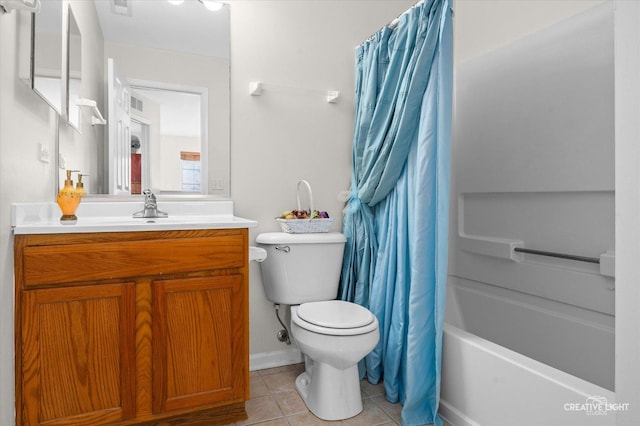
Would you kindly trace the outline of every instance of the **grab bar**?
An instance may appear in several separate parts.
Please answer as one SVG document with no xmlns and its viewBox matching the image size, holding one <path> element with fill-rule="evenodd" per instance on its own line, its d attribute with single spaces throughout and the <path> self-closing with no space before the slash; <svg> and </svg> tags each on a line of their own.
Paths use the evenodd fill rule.
<svg viewBox="0 0 640 426">
<path fill-rule="evenodd" d="M 526 253 L 535 255 L 548 256 L 596 264 L 599 265 L 599 273 L 606 277 L 615 278 L 615 251 L 609 250 L 601 254 L 597 258 L 554 252 L 524 248 L 525 242 L 521 240 L 516 240 L 476 235 L 471 235 L 461 234 L 459 237 L 459 248 L 464 251 L 473 254 L 508 260 L 518 263 L 524 262 L 523 254 Z"/>
<path fill-rule="evenodd" d="M 559 258 L 572 260 L 589 263 L 600 264 L 600 259 L 596 258 L 583 256 L 568 254 L 553 252 L 532 249 L 528 249 L 519 247 L 515 247 L 513 250 L 517 252 L 538 255 L 543 256 Z"/>
</svg>

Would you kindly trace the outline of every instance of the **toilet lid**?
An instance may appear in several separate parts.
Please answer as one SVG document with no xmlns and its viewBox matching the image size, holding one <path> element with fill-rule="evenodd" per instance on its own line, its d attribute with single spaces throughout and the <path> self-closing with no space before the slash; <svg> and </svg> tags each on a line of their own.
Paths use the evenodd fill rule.
<svg viewBox="0 0 640 426">
<path fill-rule="evenodd" d="M 374 319 L 373 314 L 365 308 L 359 305 L 349 302 L 333 300 L 333 301 L 310 302 L 300 305 L 297 310 L 297 316 L 301 319 L 307 322 L 321 327 L 341 329 L 347 329 L 363 327 L 372 323 Z"/>
</svg>

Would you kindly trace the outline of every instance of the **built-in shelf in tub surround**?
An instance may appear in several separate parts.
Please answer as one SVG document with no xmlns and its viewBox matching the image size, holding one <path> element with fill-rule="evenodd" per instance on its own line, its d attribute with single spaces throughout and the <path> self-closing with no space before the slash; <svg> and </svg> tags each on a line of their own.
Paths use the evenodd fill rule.
<svg viewBox="0 0 640 426">
<path fill-rule="evenodd" d="M 258 226 L 256 221 L 234 216 L 233 211 L 233 202 L 229 200 L 214 200 L 190 201 L 158 201 L 158 207 L 169 214 L 167 218 L 134 218 L 132 214 L 143 209 L 144 205 L 143 201 L 94 201 L 81 203 L 76 213 L 78 220 L 73 224 L 63 224 L 59 221 L 61 213 L 56 203 L 30 203 L 12 204 L 11 209 L 11 225 L 14 234 L 46 234 L 71 233 L 150 231 L 206 229 L 251 228 Z"/>
</svg>

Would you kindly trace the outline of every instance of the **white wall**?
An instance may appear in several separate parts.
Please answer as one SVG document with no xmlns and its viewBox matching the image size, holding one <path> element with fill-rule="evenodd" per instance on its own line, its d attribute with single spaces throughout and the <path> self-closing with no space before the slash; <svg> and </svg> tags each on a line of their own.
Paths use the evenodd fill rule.
<svg viewBox="0 0 640 426">
<path fill-rule="evenodd" d="M 354 49 L 360 43 L 413 4 L 413 1 L 356 1 L 235 1 L 231 3 L 231 59 L 232 79 L 231 114 L 232 144 L 231 148 L 232 192 L 236 214 L 257 220 L 260 225 L 251 232 L 250 241 L 259 233 L 279 230 L 274 217 L 284 210 L 296 207 L 296 183 L 301 179 L 309 180 L 314 192 L 315 207 L 327 211 L 335 220 L 333 230 L 340 230 L 343 204 L 336 199 L 338 192 L 349 189 L 354 107 Z M 275 336 L 280 327 L 276 320 L 272 306 L 265 298 L 258 266 L 252 264 L 250 279 L 250 348 L 252 355 L 286 349 L 285 345 L 277 341 Z M 320 94 L 312 94 L 308 90 L 338 90 L 342 94 L 337 104 L 328 104 Z M 261 81 L 267 85 L 261 97 L 249 96 L 249 83 L 253 81 Z M 293 89 L 270 89 L 268 85 L 283 86 Z"/>
<path fill-rule="evenodd" d="M 2 57 L 0 64 L 0 145 L 0 207 L 0 411 L 0 424 L 9 425 L 14 424 L 14 384 L 13 357 L 14 349 L 13 300 L 14 296 L 13 277 L 13 239 L 11 234 L 9 213 L 11 202 L 53 201 L 55 178 L 54 163 L 39 163 L 39 144 L 43 143 L 50 151 L 54 153 L 55 129 L 55 119 L 48 105 L 23 82 L 18 79 L 18 64 L 15 59 L 17 55 L 17 12 L 8 14 L 0 14 L 0 50 Z"/>
<path fill-rule="evenodd" d="M 19 25 L 24 17 L 30 21 L 30 14 L 14 12 L 4 14 L 0 12 L 0 50 L 2 57 L 0 64 L 0 144 L 0 260 L 0 277 L 2 284 L 0 288 L 0 424 L 9 425 L 14 423 L 13 319 L 13 238 L 11 234 L 9 213 L 11 203 L 53 201 L 55 192 L 57 175 L 55 159 L 56 139 L 58 132 L 56 115 L 50 107 L 19 78 L 25 67 L 17 60 L 29 50 L 28 43 L 18 38 L 20 31 Z M 83 68 L 89 76 L 82 84 L 85 96 L 100 100 L 102 84 L 100 72 L 86 52 L 101 52 L 101 44 L 93 19 L 90 4 L 84 1 L 72 4 L 80 28 L 87 41 L 83 46 Z M 74 148 L 70 151 L 71 166 L 79 165 L 83 168 L 95 147 L 83 143 L 93 129 L 84 126 L 82 135 L 60 123 L 60 142 L 69 141 Z M 50 163 L 39 161 L 41 143 L 50 154 Z M 63 7 L 67 8 L 70 2 L 63 2 Z M 62 25 L 66 29 L 66 19 Z"/>
</svg>

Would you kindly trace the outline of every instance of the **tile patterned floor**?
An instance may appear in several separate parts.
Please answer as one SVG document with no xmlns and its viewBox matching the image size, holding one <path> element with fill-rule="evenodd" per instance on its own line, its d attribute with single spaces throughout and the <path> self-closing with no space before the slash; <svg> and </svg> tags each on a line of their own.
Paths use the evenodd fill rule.
<svg viewBox="0 0 640 426">
<path fill-rule="evenodd" d="M 237 426 L 251 425 L 270 426 L 310 426 L 330 424 L 335 426 L 339 425 L 352 426 L 365 426 L 400 425 L 400 417 L 401 405 L 388 403 L 384 395 L 384 389 L 382 384 L 374 385 L 369 384 L 366 380 L 361 383 L 364 411 L 357 416 L 341 421 L 324 421 L 314 416 L 307 408 L 295 389 L 294 384 L 295 378 L 304 371 L 304 363 L 251 372 L 250 377 L 251 397 L 246 403 L 246 409 L 249 419 L 231 424 Z"/>
</svg>

